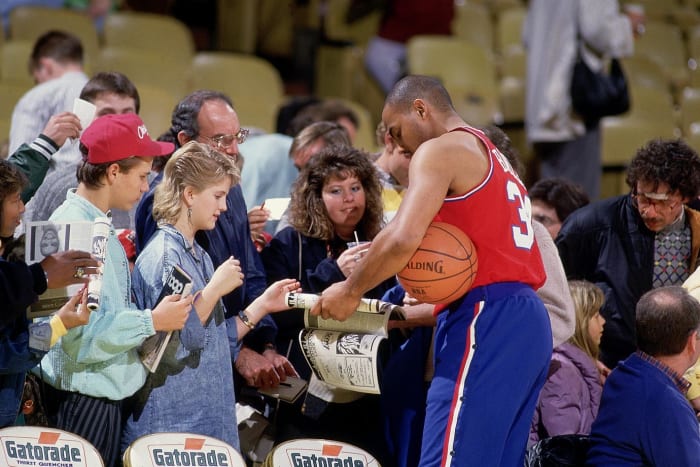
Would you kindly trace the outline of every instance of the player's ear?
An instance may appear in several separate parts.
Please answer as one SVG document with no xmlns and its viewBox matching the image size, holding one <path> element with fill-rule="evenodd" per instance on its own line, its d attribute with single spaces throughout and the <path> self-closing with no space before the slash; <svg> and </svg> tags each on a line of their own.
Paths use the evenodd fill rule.
<svg viewBox="0 0 700 467">
<path fill-rule="evenodd" d="M 413 103 L 413 107 L 414 109 L 418 114 L 421 119 L 425 118 L 426 112 L 426 107 L 425 102 L 421 99 L 415 99 Z"/>
</svg>

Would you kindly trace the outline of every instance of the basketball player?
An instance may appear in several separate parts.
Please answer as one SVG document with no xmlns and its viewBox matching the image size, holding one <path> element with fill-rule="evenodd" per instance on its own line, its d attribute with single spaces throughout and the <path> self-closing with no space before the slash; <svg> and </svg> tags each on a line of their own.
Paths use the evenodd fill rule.
<svg viewBox="0 0 700 467">
<path fill-rule="evenodd" d="M 531 224 L 530 201 L 523 185 L 506 159 L 480 131 L 468 126 L 455 111 L 448 93 L 436 79 L 422 76 L 409 76 L 399 81 L 388 96 L 381 116 L 395 143 L 414 153 L 409 169 L 410 184 L 396 216 L 375 239 L 364 260 L 347 279 L 327 288 L 312 313 L 343 320 L 354 312 L 364 292 L 401 270 L 417 249 L 430 223 L 434 221 L 448 222 L 462 229 L 475 244 L 479 259 L 479 266 L 472 290 L 453 303 L 436 307 L 435 374 L 429 391 L 420 462 L 421 466 L 452 465 L 507 466 L 522 465 L 528 433 L 538 394 L 545 380 L 552 349 L 551 330 L 546 310 L 533 291 L 544 283 L 545 275 Z"/>
</svg>

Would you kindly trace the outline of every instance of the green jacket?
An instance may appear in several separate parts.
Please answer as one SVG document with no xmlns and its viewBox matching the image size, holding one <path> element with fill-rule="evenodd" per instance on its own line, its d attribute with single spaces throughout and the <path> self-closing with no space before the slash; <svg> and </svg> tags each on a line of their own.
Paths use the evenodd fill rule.
<svg viewBox="0 0 700 467">
<path fill-rule="evenodd" d="M 59 147 L 47 136 L 42 134 L 29 144 L 23 144 L 7 159 L 12 163 L 18 167 L 29 179 L 29 183 L 21 195 L 22 201 L 26 204 L 35 193 L 44 180 L 49 168 L 49 161 L 52 155 L 58 151 Z"/>
</svg>

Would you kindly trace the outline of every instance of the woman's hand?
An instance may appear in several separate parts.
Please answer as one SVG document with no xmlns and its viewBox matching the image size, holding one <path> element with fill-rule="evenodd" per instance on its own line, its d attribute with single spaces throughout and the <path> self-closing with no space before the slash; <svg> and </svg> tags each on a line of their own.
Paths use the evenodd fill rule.
<svg viewBox="0 0 700 467">
<path fill-rule="evenodd" d="M 206 287 L 206 291 L 210 291 L 217 297 L 222 297 L 243 284 L 244 275 L 241 269 L 240 262 L 232 256 L 228 260 L 224 261 L 216 270 Z"/>
<path fill-rule="evenodd" d="M 295 279 L 283 279 L 272 284 L 255 300 L 251 304 L 248 308 L 248 313 L 255 313 L 255 318 L 254 323 L 259 322 L 262 317 L 269 313 L 290 309 L 285 300 L 285 294 L 293 292 L 301 292 L 301 284 Z"/>
<path fill-rule="evenodd" d="M 87 299 L 87 286 L 85 286 L 68 301 L 65 305 L 60 308 L 56 314 L 61 320 L 66 329 L 70 329 L 78 326 L 82 326 L 88 323 L 90 316 L 90 310 L 86 307 Z"/>
<path fill-rule="evenodd" d="M 369 243 L 366 243 L 354 246 L 347 249 L 338 257 L 337 262 L 338 266 L 346 278 L 353 272 L 355 268 L 362 260 L 362 259 L 367 252 L 371 244 Z"/>
</svg>

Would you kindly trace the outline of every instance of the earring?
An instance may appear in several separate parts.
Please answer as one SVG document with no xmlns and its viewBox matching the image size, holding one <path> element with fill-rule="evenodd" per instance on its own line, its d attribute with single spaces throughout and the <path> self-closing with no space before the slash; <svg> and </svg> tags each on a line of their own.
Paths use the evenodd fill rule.
<svg viewBox="0 0 700 467">
<path fill-rule="evenodd" d="M 187 212 L 188 223 L 191 225 L 192 223 L 191 217 L 192 213 L 192 209 L 188 207 Z"/>
</svg>

